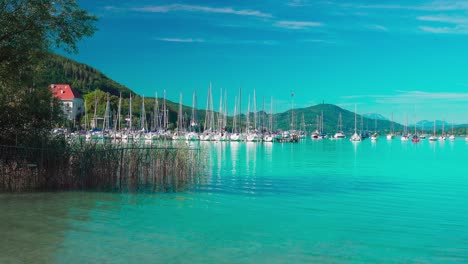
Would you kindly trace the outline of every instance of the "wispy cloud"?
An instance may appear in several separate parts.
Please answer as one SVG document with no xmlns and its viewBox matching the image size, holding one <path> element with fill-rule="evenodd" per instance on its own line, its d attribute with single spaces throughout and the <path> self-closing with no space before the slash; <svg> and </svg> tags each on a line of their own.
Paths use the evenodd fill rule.
<svg viewBox="0 0 468 264">
<path fill-rule="evenodd" d="M 297 7 L 305 6 L 307 4 L 307 0 L 292 0 L 287 3 L 288 6 Z"/>
<path fill-rule="evenodd" d="M 444 14 L 439 14 L 441 15 L 436 15 L 420 16 L 416 18 L 421 21 L 432 22 L 443 24 L 451 24 L 451 26 L 432 26 L 434 25 L 429 26 L 425 25 L 426 26 L 420 26 L 419 29 L 425 32 L 440 34 L 468 34 L 468 17 L 458 16 L 451 16 Z"/>
<path fill-rule="evenodd" d="M 389 4 L 376 4 L 366 5 L 360 4 L 362 5 L 350 4 L 342 4 L 343 7 L 352 7 L 364 9 L 370 9 L 403 10 L 409 10 L 432 11 L 445 11 L 464 10 L 468 10 L 468 2 L 458 1 L 436 1 L 428 3 L 419 5 L 411 5 Z"/>
<path fill-rule="evenodd" d="M 310 28 L 323 26 L 323 24 L 319 22 L 305 21 L 292 21 L 280 20 L 282 21 L 278 21 L 272 25 L 274 25 L 276 27 L 291 29 L 305 29 Z"/>
<path fill-rule="evenodd" d="M 458 16 L 451 16 L 443 14 L 441 15 L 436 15 L 420 16 L 416 18 L 419 20 L 424 21 L 437 22 L 455 24 L 468 24 L 468 17 Z"/>
<path fill-rule="evenodd" d="M 343 99 L 347 99 L 351 100 L 356 99 L 374 99 L 375 102 L 381 104 L 433 104 L 442 101 L 446 103 L 453 102 L 468 102 L 468 93 L 442 92 L 435 92 L 413 91 L 405 91 L 397 90 L 395 94 L 391 95 L 387 94 L 374 94 L 362 95 L 342 96 Z"/>
<path fill-rule="evenodd" d="M 245 9 L 235 9 L 231 7 L 216 7 L 195 5 L 177 4 L 172 4 L 170 5 L 158 5 L 141 7 L 131 8 L 130 10 L 137 12 L 161 13 L 165 13 L 177 11 L 194 12 L 212 13 L 219 14 L 226 14 L 242 16 L 248 16 L 264 18 L 271 18 L 272 16 L 271 14 L 262 12 L 257 10 Z M 112 6 L 107 8 L 113 8 Z"/>
<path fill-rule="evenodd" d="M 384 26 L 376 24 L 370 24 L 372 25 L 367 25 L 367 28 L 379 31 L 383 31 L 387 32 L 388 30 L 388 28 Z"/>
<path fill-rule="evenodd" d="M 249 40 L 227 39 L 212 39 L 192 38 L 170 37 L 156 37 L 158 38 L 154 38 L 154 40 L 166 42 L 187 43 L 198 43 L 217 44 L 228 45 L 232 44 L 241 45 L 273 45 L 280 44 L 276 41 L 272 40 Z"/>
<path fill-rule="evenodd" d="M 205 40 L 203 39 L 184 38 L 156 38 L 156 40 L 167 42 L 173 42 L 188 43 L 201 42 L 205 42 Z"/>
<path fill-rule="evenodd" d="M 331 44 L 336 44 L 336 42 L 331 40 L 321 39 L 302 39 L 304 40 L 299 40 L 299 42 L 312 43 Z"/>
</svg>

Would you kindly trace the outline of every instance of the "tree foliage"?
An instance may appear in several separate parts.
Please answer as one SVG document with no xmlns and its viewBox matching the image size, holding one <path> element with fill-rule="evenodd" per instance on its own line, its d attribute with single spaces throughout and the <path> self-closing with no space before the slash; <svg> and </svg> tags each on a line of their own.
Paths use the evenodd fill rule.
<svg viewBox="0 0 468 264">
<path fill-rule="evenodd" d="M 48 131 L 60 118 L 60 107 L 57 101 L 53 99 L 51 94 L 46 87 L 35 87 L 35 78 L 41 69 L 40 65 L 50 50 L 54 48 L 61 48 L 68 52 L 77 52 L 78 41 L 85 37 L 91 36 L 96 30 L 94 24 L 97 18 L 80 8 L 75 0 L 2 0 L 0 4 L 0 144 L 9 144 L 13 141 L 18 144 L 29 144 L 39 137 L 45 136 Z"/>
</svg>

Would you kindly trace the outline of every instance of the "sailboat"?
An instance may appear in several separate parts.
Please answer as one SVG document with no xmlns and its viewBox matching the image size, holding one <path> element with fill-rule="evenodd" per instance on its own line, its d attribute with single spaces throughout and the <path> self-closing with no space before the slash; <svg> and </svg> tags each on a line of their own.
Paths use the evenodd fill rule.
<svg viewBox="0 0 468 264">
<path fill-rule="evenodd" d="M 272 133 L 273 113 L 273 97 L 271 97 L 270 108 L 269 121 L 268 128 L 268 132 L 263 137 L 263 141 L 266 142 L 272 142 L 274 137 L 273 137 Z"/>
<path fill-rule="evenodd" d="M 250 129 L 250 96 L 249 94 L 248 109 L 248 118 L 247 125 L 248 123 L 246 140 L 249 142 L 257 142 L 262 140 L 262 139 L 261 135 L 258 135 L 257 124 L 257 117 L 256 98 L 256 91 L 254 88 L 253 95 L 253 130 Z"/>
<path fill-rule="evenodd" d="M 446 136 L 444 130 L 445 124 L 445 120 L 443 120 L 442 123 L 442 132 L 440 137 L 438 138 L 443 141 L 446 140 Z"/>
<path fill-rule="evenodd" d="M 338 132 L 334 134 L 333 138 L 336 139 L 342 139 L 346 138 L 346 137 L 342 130 L 342 115 L 343 114 L 339 113 L 338 126 Z"/>
<path fill-rule="evenodd" d="M 357 132 L 357 120 L 356 105 L 355 106 L 355 118 L 354 122 L 355 124 L 354 133 L 351 137 L 350 140 L 354 142 L 360 142 L 362 140 L 360 135 Z"/>
<path fill-rule="evenodd" d="M 419 137 L 422 141 L 423 140 L 426 139 L 426 135 L 424 131 L 424 123 L 426 122 L 422 122 L 421 125 L 421 133 Z"/>
<path fill-rule="evenodd" d="M 197 131 L 198 129 L 197 109 L 197 100 L 196 91 L 194 91 L 192 101 L 192 111 L 190 123 L 190 129 L 189 133 L 186 134 L 185 137 L 187 141 L 194 141 L 199 140 L 199 136 Z"/>
<path fill-rule="evenodd" d="M 377 119 L 374 119 L 375 123 L 373 136 L 372 134 L 371 139 L 373 141 L 376 141 L 378 139 L 377 126 Z"/>
<path fill-rule="evenodd" d="M 386 136 L 387 140 L 392 140 L 394 137 L 394 123 L 393 118 L 393 114 L 392 112 L 391 123 L 391 129 L 390 134 L 389 134 Z"/>
<path fill-rule="evenodd" d="M 313 132 L 311 134 L 311 139 L 314 140 L 318 140 L 323 138 L 320 132 L 320 117 L 318 114 L 316 117 L 317 127 L 317 129 Z"/>
<path fill-rule="evenodd" d="M 404 127 L 404 131 L 403 132 L 401 138 L 402 141 L 407 141 L 409 140 L 408 131 L 408 118 L 406 114 L 406 119 Z"/>
<path fill-rule="evenodd" d="M 451 135 L 449 136 L 449 140 L 452 141 L 454 141 L 456 137 L 455 138 L 454 129 L 454 125 L 452 121 L 452 126 Z"/>
<path fill-rule="evenodd" d="M 420 139 L 418 135 L 417 134 L 417 123 L 415 122 L 414 125 L 414 135 L 412 137 L 412 142 L 415 143 L 419 143 Z M 416 121 L 417 120 L 415 115 L 415 121 Z"/>
<path fill-rule="evenodd" d="M 468 141 L 468 129 L 466 129 L 466 132 L 465 141 Z"/>
<path fill-rule="evenodd" d="M 429 137 L 429 141 L 437 141 L 436 132 L 436 121 L 434 121 L 433 131 L 433 135 Z"/>
</svg>

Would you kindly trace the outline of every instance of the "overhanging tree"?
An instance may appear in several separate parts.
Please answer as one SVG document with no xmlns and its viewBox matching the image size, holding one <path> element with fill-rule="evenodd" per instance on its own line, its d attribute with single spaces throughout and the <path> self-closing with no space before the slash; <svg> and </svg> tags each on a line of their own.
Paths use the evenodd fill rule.
<svg viewBox="0 0 468 264">
<path fill-rule="evenodd" d="M 28 144 L 32 138 L 44 135 L 60 117 L 58 102 L 52 99 L 51 94 L 43 87 L 34 87 L 35 75 L 39 74 L 42 69 L 38 66 L 51 49 L 62 49 L 69 53 L 78 51 L 77 44 L 82 38 L 92 36 L 96 29 L 94 25 L 97 18 L 78 6 L 76 0 L 2 0 L 0 4 L 0 144 L 9 144 L 14 143 Z"/>
</svg>

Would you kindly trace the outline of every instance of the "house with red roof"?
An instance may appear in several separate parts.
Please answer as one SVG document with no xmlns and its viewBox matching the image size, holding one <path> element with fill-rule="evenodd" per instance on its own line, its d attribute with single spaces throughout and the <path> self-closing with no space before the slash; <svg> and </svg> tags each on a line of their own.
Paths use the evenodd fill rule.
<svg viewBox="0 0 468 264">
<path fill-rule="evenodd" d="M 55 97 L 61 101 L 63 105 L 63 110 L 66 117 L 70 120 L 75 120 L 79 116 L 84 113 L 84 101 L 83 97 L 68 84 L 49 84 L 49 88 Z"/>
</svg>

